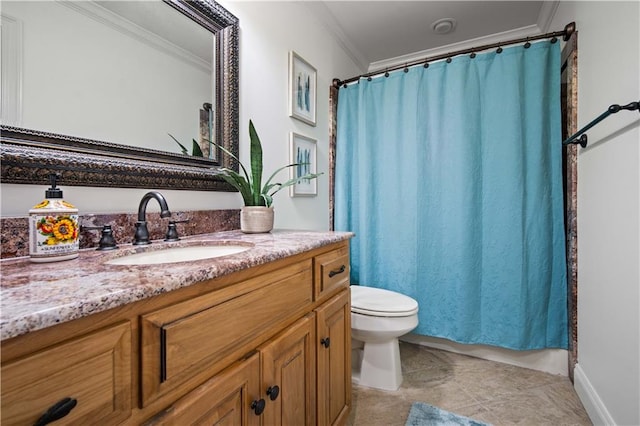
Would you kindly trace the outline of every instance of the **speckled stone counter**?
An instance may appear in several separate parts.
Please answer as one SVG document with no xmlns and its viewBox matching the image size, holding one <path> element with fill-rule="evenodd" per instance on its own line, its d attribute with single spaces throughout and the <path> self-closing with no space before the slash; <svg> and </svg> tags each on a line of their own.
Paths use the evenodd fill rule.
<svg viewBox="0 0 640 426">
<path fill-rule="evenodd" d="M 117 251 L 101 252 L 92 249 L 82 250 L 77 259 L 59 262 L 38 264 L 30 262 L 27 257 L 0 261 L 1 274 L 0 337 L 3 340 L 124 305 L 248 268 L 263 264 L 351 238 L 352 233 L 344 232 L 275 231 L 265 234 L 245 234 L 239 231 L 231 231 L 187 237 L 178 242 L 170 243 L 159 241 L 142 248 L 122 244 Z M 157 250 L 170 246 L 201 245 L 213 242 L 220 244 L 247 244 L 253 246 L 248 250 L 240 253 L 212 259 L 156 265 L 132 266 L 109 265 L 104 263 L 108 260 L 138 251 Z"/>
</svg>

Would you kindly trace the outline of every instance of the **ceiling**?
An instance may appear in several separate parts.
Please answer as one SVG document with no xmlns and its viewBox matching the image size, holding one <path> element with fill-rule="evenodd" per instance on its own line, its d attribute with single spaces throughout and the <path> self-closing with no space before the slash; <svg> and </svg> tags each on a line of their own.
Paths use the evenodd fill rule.
<svg viewBox="0 0 640 426">
<path fill-rule="evenodd" d="M 372 71 L 437 54 L 514 38 L 524 37 L 549 31 L 548 26 L 559 1 L 367 1 L 329 1 L 304 2 L 321 22 L 334 34 L 356 63 L 364 71 Z M 447 34 L 438 34 L 432 30 L 432 23 L 443 18 L 453 18 L 456 22 L 454 30 Z"/>
</svg>

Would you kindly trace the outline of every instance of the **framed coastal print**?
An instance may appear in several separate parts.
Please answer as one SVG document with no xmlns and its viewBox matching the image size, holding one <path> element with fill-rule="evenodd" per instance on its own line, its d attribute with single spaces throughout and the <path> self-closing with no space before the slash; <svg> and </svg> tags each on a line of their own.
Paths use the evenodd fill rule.
<svg viewBox="0 0 640 426">
<path fill-rule="evenodd" d="M 295 118 L 313 126 L 316 126 L 316 99 L 317 77 L 317 70 L 295 52 L 290 50 L 289 55 L 289 116 Z"/>
<path fill-rule="evenodd" d="M 291 180 L 306 175 L 316 173 L 316 168 L 317 164 L 316 157 L 316 140 L 293 132 L 290 132 L 290 147 L 291 156 L 290 160 L 291 164 L 299 164 L 290 168 L 291 172 Z M 317 179 L 304 179 L 294 185 L 290 186 L 290 196 L 313 196 L 317 195 Z"/>
</svg>

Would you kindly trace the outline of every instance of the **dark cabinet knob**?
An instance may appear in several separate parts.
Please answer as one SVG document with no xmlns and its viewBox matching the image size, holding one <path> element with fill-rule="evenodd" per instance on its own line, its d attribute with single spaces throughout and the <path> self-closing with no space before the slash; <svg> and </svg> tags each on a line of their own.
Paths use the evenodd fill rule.
<svg viewBox="0 0 640 426">
<path fill-rule="evenodd" d="M 266 392 L 269 397 L 271 401 L 275 401 L 278 398 L 279 394 L 279 386 L 275 385 L 270 387 L 269 387 Z"/>
<path fill-rule="evenodd" d="M 77 404 L 77 400 L 72 398 L 67 397 L 58 402 L 49 408 L 37 421 L 34 426 L 43 426 L 65 417 Z"/>
<path fill-rule="evenodd" d="M 256 400 L 254 400 L 251 405 L 251 409 L 253 409 L 255 414 L 260 416 L 263 412 L 266 404 L 264 399 L 260 398 L 262 399 Z"/>
<path fill-rule="evenodd" d="M 331 278 L 334 277 L 334 276 L 342 273 L 345 272 L 346 268 L 346 265 L 342 264 L 341 267 L 335 270 L 330 271 L 328 275 L 330 279 Z"/>
<path fill-rule="evenodd" d="M 330 344 L 330 338 L 328 337 L 321 339 L 320 343 L 326 348 L 329 348 Z"/>
</svg>

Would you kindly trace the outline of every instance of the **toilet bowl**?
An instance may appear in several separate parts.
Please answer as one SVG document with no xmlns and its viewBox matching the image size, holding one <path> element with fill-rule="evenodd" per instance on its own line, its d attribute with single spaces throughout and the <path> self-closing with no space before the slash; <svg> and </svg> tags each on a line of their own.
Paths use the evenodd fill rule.
<svg viewBox="0 0 640 426">
<path fill-rule="evenodd" d="M 352 285 L 351 290 L 351 320 L 352 342 L 352 382 L 359 385 L 386 390 L 397 390 L 402 382 L 402 374 L 398 338 L 414 329 L 418 324 L 418 303 L 410 297 L 392 291 L 364 286 Z"/>
</svg>

